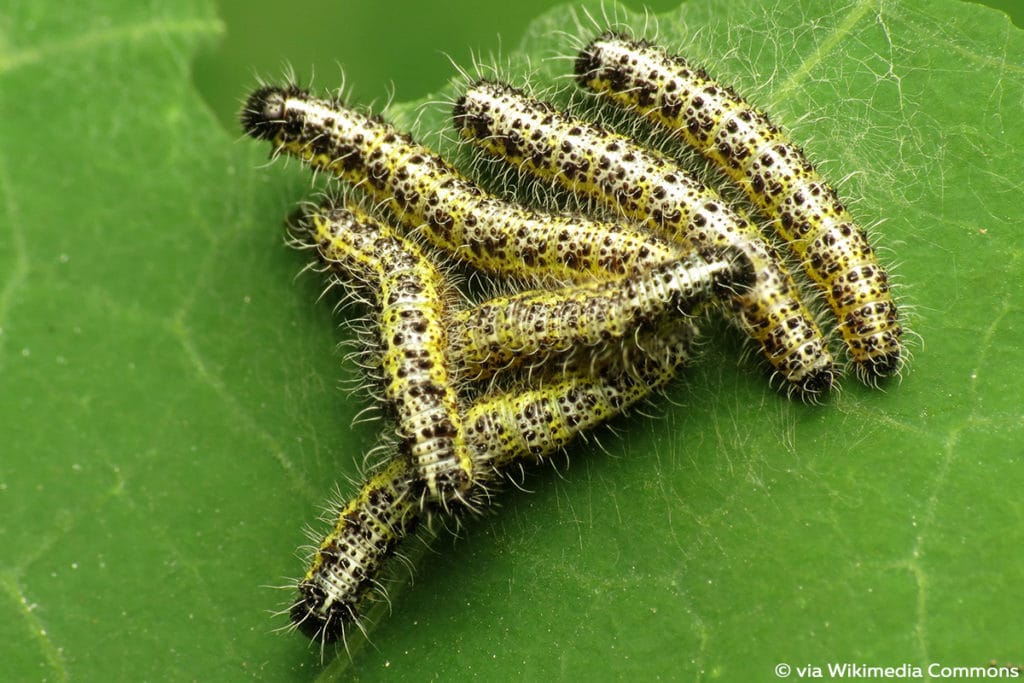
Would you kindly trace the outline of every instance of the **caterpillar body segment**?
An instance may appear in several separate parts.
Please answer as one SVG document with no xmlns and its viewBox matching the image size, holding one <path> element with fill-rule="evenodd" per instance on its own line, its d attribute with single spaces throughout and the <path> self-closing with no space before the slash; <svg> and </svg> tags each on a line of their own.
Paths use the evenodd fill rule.
<svg viewBox="0 0 1024 683">
<path fill-rule="evenodd" d="M 504 394 L 500 399 L 483 399 L 469 408 L 464 417 L 466 438 L 481 470 L 487 465 L 499 475 L 521 465 L 524 460 L 540 460 L 556 452 L 577 436 L 622 413 L 667 385 L 690 358 L 697 331 L 690 323 L 673 320 L 670 325 L 662 325 L 656 334 L 643 334 L 638 345 L 626 347 L 621 355 L 603 364 L 581 363 L 559 375 L 547 378 L 539 384 Z"/>
<path fill-rule="evenodd" d="M 720 168 L 758 206 L 803 263 L 808 276 L 816 282 L 838 320 L 838 326 L 861 379 L 869 384 L 898 373 L 906 356 L 901 343 L 902 329 L 886 271 L 881 267 L 863 229 L 859 228 L 833 188 L 827 184 L 799 147 L 761 111 L 684 60 L 644 41 L 609 33 L 595 39 L 579 53 L 575 73 L 582 86 L 636 112 L 672 132 Z"/>
<path fill-rule="evenodd" d="M 376 303 L 382 352 L 382 367 L 387 403 L 395 408 L 400 450 L 422 483 L 424 500 L 445 505 L 468 489 L 472 482 L 472 463 L 461 432 L 461 420 L 452 367 L 449 361 L 444 289 L 448 286 L 441 274 L 415 243 L 403 238 L 360 210 L 329 203 L 309 210 L 294 229 L 297 238 L 315 247 L 321 261 L 338 277 L 361 284 Z"/>
<path fill-rule="evenodd" d="M 727 247 L 742 250 L 754 265 L 758 278 L 753 287 L 737 290 L 731 301 L 741 324 L 760 346 L 763 353 L 786 385 L 812 401 L 832 387 L 837 371 L 823 335 L 799 297 L 796 285 L 781 259 L 744 214 L 732 210 L 713 190 L 709 189 L 664 156 L 634 143 L 625 137 L 569 115 L 510 86 L 482 80 L 468 88 L 455 106 L 453 119 L 462 136 L 478 146 L 543 179 L 555 181 L 567 189 L 586 196 L 641 223 L 660 234 L 696 250 Z"/>
</svg>

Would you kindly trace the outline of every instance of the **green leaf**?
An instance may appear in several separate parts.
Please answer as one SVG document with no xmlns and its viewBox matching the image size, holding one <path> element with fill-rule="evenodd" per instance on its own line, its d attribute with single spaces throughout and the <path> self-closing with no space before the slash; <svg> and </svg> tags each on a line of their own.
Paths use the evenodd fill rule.
<svg viewBox="0 0 1024 683">
<path fill-rule="evenodd" d="M 0 322 L 0 659 L 9 680 L 304 678 L 590 678 L 772 680 L 776 663 L 981 666 L 992 660 L 1024 665 L 1022 455 L 1022 253 L 1019 236 L 1024 40 L 1002 15 L 976 6 L 946 1 L 851 2 L 695 0 L 657 18 L 659 37 L 766 108 L 800 140 L 842 191 L 893 265 L 910 328 L 919 338 L 903 380 L 876 392 L 847 379 L 843 392 L 821 408 L 792 403 L 768 389 L 755 359 L 739 360 L 741 342 L 724 332 L 651 418 L 636 416 L 569 452 L 570 466 L 530 476 L 531 494 L 509 492 L 496 510 L 416 558 L 416 579 L 392 592 L 393 611 L 371 626 L 371 647 L 321 654 L 297 635 L 272 633 L 287 620 L 266 614 L 287 604 L 292 594 L 265 589 L 303 571 L 294 549 L 336 484 L 356 475 L 380 425 L 348 427 L 363 405 L 337 388 L 347 371 L 334 345 L 347 338 L 314 276 L 296 277 L 304 258 L 282 246 L 281 218 L 311 190 L 308 174 L 295 163 L 263 167 L 267 149 L 221 128 L 189 83 L 191 57 L 224 31 L 205 1 L 162 8 L 107 1 L 106 8 L 20 3 L 0 21 Z M 511 62 L 531 57 L 538 86 L 554 83 L 569 67 L 549 57 L 582 15 L 560 8 L 538 19 Z M 422 111 L 419 136 L 433 143 L 451 134 L 444 104 Z M 418 111 L 409 103 L 388 110 L 396 123 L 409 127 Z M 609 6 L 608 12 L 641 29 L 645 18 Z"/>
</svg>

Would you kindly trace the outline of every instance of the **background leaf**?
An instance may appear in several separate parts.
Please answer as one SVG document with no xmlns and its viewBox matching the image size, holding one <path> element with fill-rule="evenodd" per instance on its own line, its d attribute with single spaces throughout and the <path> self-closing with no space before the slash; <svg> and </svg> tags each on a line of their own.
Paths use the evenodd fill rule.
<svg viewBox="0 0 1024 683">
<path fill-rule="evenodd" d="M 950 664 L 1024 663 L 1021 471 L 1021 253 L 1019 232 L 1024 41 L 1004 17 L 979 7 L 951 2 L 770 2 L 704 0 L 658 16 L 661 38 L 747 93 L 789 127 L 833 178 L 853 174 L 841 187 L 864 223 L 885 222 L 875 231 L 898 275 L 911 327 L 922 338 L 903 382 L 876 393 L 847 380 L 843 394 L 822 408 L 793 404 L 770 392 L 753 362 L 738 362 L 735 337 L 720 337 L 654 418 L 620 422 L 620 434 L 573 450 L 564 476 L 542 471 L 528 480 L 535 494 L 507 494 L 500 512 L 470 524 L 463 539 L 440 538 L 372 634 L 373 646 L 332 661 L 325 677 L 670 678 L 771 679 L 774 663 Z M 208 2 L 163 8 L 112 1 L 85 7 L 16 2 L 0 23 L 0 274 L 0 584 L 3 588 L 0 658 L 10 679 L 308 678 L 321 670 L 318 654 L 296 635 L 276 635 L 267 612 L 291 598 L 260 587 L 302 572 L 293 550 L 335 482 L 354 475 L 377 427 L 348 428 L 361 405 L 338 390 L 341 333 L 314 277 L 293 278 L 303 259 L 281 246 L 281 216 L 311 188 L 298 164 L 260 167 L 267 150 L 224 129 L 189 84 L 191 55 L 224 31 Z M 539 66 L 537 83 L 550 82 L 565 63 L 538 61 L 573 23 L 567 10 L 538 19 L 522 46 Z M 441 104 L 422 112 L 421 134 L 449 126 Z M 390 110 L 406 126 L 416 110 L 407 104 Z"/>
</svg>

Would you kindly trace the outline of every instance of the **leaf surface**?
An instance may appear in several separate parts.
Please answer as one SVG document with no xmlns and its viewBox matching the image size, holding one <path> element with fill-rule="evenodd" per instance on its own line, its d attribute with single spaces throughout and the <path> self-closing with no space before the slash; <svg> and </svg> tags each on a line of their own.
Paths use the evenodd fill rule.
<svg viewBox="0 0 1024 683">
<path fill-rule="evenodd" d="M 190 57 L 223 31 L 205 1 L 161 9 L 109 2 L 109 11 L 23 2 L 6 17 L 0 55 L 0 416 L 1 659 L 11 679 L 323 678 L 654 679 L 771 680 L 775 663 L 949 664 L 1024 663 L 1022 455 L 1022 258 L 1020 220 L 1024 38 L 1002 16 L 976 6 L 950 2 L 695 1 L 657 17 L 659 38 L 746 94 L 792 132 L 831 177 L 893 265 L 910 328 L 919 338 L 903 381 L 876 392 L 847 380 L 842 393 L 822 408 L 791 403 L 768 389 L 760 368 L 724 330 L 651 418 L 636 416 L 570 451 L 571 466 L 530 476 L 531 494 L 509 493 L 496 513 L 471 523 L 458 541 L 442 534 L 429 554 L 416 550 L 416 581 L 392 592 L 393 611 L 371 627 L 372 648 L 357 643 L 321 669 L 319 654 L 297 635 L 272 634 L 291 595 L 262 588 L 303 571 L 294 549 L 336 482 L 355 476 L 379 425 L 348 427 L 364 404 L 337 389 L 345 370 L 336 343 L 347 338 L 314 276 L 294 277 L 304 258 L 282 246 L 281 219 L 312 187 L 297 163 L 262 166 L 267 149 L 222 130 L 189 84 Z M 585 15 L 560 8 L 538 19 L 510 63 L 532 62 L 535 85 L 565 84 L 568 61 L 547 60 Z M 391 119 L 449 150 L 449 110 L 406 103 L 389 108 Z M 608 10 L 638 29 L 644 17 Z M 452 88 L 428 99 L 450 101 Z"/>
</svg>

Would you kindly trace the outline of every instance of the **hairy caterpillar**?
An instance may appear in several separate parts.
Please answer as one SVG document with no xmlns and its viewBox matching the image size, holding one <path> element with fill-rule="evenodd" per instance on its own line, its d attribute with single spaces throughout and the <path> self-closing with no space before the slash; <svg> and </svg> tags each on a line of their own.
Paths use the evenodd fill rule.
<svg viewBox="0 0 1024 683">
<path fill-rule="evenodd" d="M 483 80 L 468 87 L 454 107 L 454 122 L 461 135 L 488 151 L 544 179 L 553 180 L 568 189 L 598 201 L 673 239 L 699 249 L 728 245 L 743 250 L 755 265 L 758 278 L 754 287 L 735 294 L 734 303 L 744 328 L 759 342 L 765 356 L 784 379 L 810 399 L 832 387 L 835 370 L 823 336 L 799 298 L 795 284 L 773 248 L 762 240 L 756 228 L 745 216 L 732 210 L 717 194 L 694 179 L 667 158 L 603 128 L 572 117 L 511 87 Z"/>
<path fill-rule="evenodd" d="M 430 244 L 481 270 L 495 274 L 527 277 L 548 276 L 570 280 L 622 275 L 679 258 L 681 251 L 662 240 L 617 224 L 604 223 L 569 214 L 550 214 L 518 206 L 487 194 L 435 154 L 377 117 L 366 116 L 335 102 L 315 98 L 295 86 L 263 86 L 250 95 L 242 114 L 242 126 L 251 137 L 272 141 L 275 155 L 283 152 L 302 159 L 317 169 L 324 169 L 357 186 L 391 208 L 397 220 L 411 230 L 419 230 Z"/>
<path fill-rule="evenodd" d="M 730 216 L 726 205 L 705 189 L 675 176 L 661 155 L 643 150 L 626 138 L 604 140 L 604 147 L 579 145 L 597 127 L 547 116 L 542 105 L 531 125 L 549 125 L 548 154 L 513 121 L 505 133 L 480 127 L 482 141 L 553 182 L 564 182 L 573 192 L 605 203 L 659 232 L 660 240 L 607 223 L 528 210 L 486 195 L 447 164 L 377 118 L 359 115 L 332 101 L 315 100 L 293 87 L 260 89 L 251 96 L 242 120 L 249 135 L 273 141 L 273 153 L 295 155 L 317 170 L 327 170 L 367 192 L 379 206 L 387 206 L 409 231 L 419 232 L 433 244 L 492 274 L 577 281 L 571 289 L 526 292 L 495 298 L 477 307 L 429 318 L 446 320 L 447 348 L 429 335 L 410 342 L 406 353 L 446 359 L 450 371 L 481 377 L 526 355 L 541 360 L 568 347 L 585 346 L 586 353 L 560 358 L 560 366 L 538 364 L 513 391 L 483 397 L 460 409 L 446 396 L 423 397 L 407 386 L 403 397 L 419 411 L 440 402 L 453 417 L 471 476 L 443 512 L 458 512 L 481 502 L 499 476 L 531 459 L 540 459 L 664 383 L 676 367 L 672 350 L 689 332 L 685 318 L 674 331 L 654 330 L 661 308 L 708 295 L 706 284 L 665 286 L 665 278 L 713 280 L 716 293 L 731 289 L 736 304 L 751 294 L 750 271 L 771 284 L 750 310 L 768 325 L 747 324 L 790 387 L 812 398 L 832 385 L 835 371 L 816 326 L 789 326 L 790 319 L 811 320 L 771 247 L 750 246 L 760 241 L 744 215 Z M 353 499 L 336 511 L 338 523 L 318 550 L 291 611 L 294 626 L 316 640 L 336 640 L 363 620 L 367 608 L 384 594 L 381 568 L 420 519 L 440 511 L 425 504 L 424 479 L 415 459 L 399 458 L 378 468 Z M 900 327 L 893 307 L 892 320 L 897 354 L 858 362 L 858 372 L 869 381 L 897 372 L 904 358 L 899 347 Z M 744 249 L 746 263 L 727 250 L 704 254 L 712 263 L 683 265 L 680 233 L 690 232 L 690 242 Z M 820 256 L 808 248 L 799 254 L 824 274 L 830 263 L 854 263 L 856 255 L 840 249 Z M 400 268 L 360 272 L 363 262 L 346 273 L 368 283 L 392 276 L 402 283 Z M 530 107 L 501 109 L 500 100 L 518 93 L 493 91 L 492 112 L 530 119 Z M 473 98 L 466 96 L 455 121 L 480 126 L 469 114 Z M 742 149 L 744 131 L 737 127 L 726 140 L 730 150 Z M 843 289 L 868 273 L 860 272 L 846 279 L 827 280 L 826 285 Z M 394 376 L 413 355 L 390 360 L 385 375 Z M 634 344 L 601 344 L 621 338 L 638 329 Z M 844 333 L 857 322 L 837 311 Z M 323 257 L 337 269 L 347 256 Z M 817 175 L 803 185 L 813 195 Z M 783 160 L 772 157 L 773 173 L 783 166 Z M 315 231 L 307 246 L 320 249 Z M 399 329 L 402 323 L 392 319 L 384 328 Z M 379 256 L 381 244 L 362 252 Z M 433 489 L 443 488 L 445 479 L 435 479 Z"/>
<path fill-rule="evenodd" d="M 687 323 L 676 321 L 652 333 L 642 334 L 638 345 L 594 368 L 590 362 L 545 379 L 540 385 L 529 385 L 478 399 L 464 412 L 465 439 L 477 473 L 468 497 L 491 495 L 487 489 L 500 481 L 502 475 L 525 462 L 539 460 L 558 451 L 578 435 L 618 415 L 667 384 L 688 359 L 696 330 Z M 414 498 L 414 475 L 405 459 L 395 459 L 369 478 L 351 500 L 339 507 L 336 523 L 320 545 L 304 578 L 298 584 L 299 597 L 289 610 L 293 626 L 308 637 L 328 644 L 344 637 L 349 626 L 359 626 L 366 605 L 384 594 L 377 575 L 400 541 L 415 528 L 423 511 Z"/>
<path fill-rule="evenodd" d="M 494 298 L 455 314 L 449 330 L 450 358 L 468 377 L 482 378 L 531 356 L 543 358 L 545 354 L 621 340 L 673 308 L 689 313 L 715 296 L 743 290 L 755 279 L 755 273 L 744 253 L 734 249 L 726 252 L 690 256 L 624 277 L 549 290 L 538 290 Z"/>
<path fill-rule="evenodd" d="M 777 231 L 801 259 L 809 276 L 819 285 L 839 322 L 839 328 L 862 381 L 874 384 L 879 378 L 899 373 L 903 356 L 899 318 L 886 271 L 880 266 L 863 230 L 857 226 L 841 201 L 798 147 L 761 111 L 747 103 L 730 88 L 719 85 L 702 70 L 691 67 L 682 57 L 670 54 L 648 42 L 609 33 L 597 37 L 578 54 L 575 71 L 580 84 L 668 129 L 722 169 L 771 220 Z"/>
<path fill-rule="evenodd" d="M 361 211 L 329 204 L 311 209 L 299 219 L 295 230 L 299 240 L 308 239 L 336 276 L 369 283 L 378 311 L 386 399 L 396 412 L 400 455 L 409 461 L 429 500 L 444 504 L 467 489 L 472 481 L 472 465 L 461 431 L 461 422 L 448 353 L 443 291 L 446 285 L 440 273 L 415 244 L 403 239 Z"/>
<path fill-rule="evenodd" d="M 674 321 L 641 335 L 638 346 L 627 348 L 623 355 L 597 367 L 588 362 L 567 371 L 548 384 L 535 389 L 508 392 L 498 399 L 478 401 L 465 412 L 464 421 L 467 440 L 475 457 L 488 464 L 496 474 L 525 459 L 541 459 L 553 453 L 580 434 L 621 413 L 669 383 L 680 367 L 689 360 L 696 331 L 691 325 Z"/>
</svg>

